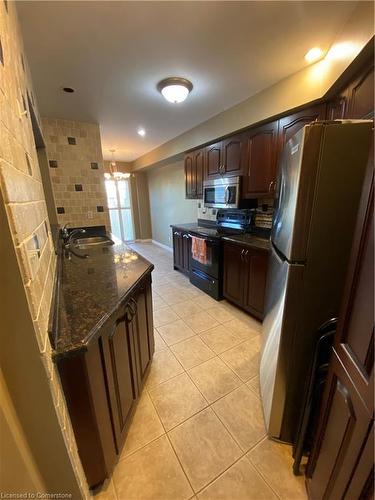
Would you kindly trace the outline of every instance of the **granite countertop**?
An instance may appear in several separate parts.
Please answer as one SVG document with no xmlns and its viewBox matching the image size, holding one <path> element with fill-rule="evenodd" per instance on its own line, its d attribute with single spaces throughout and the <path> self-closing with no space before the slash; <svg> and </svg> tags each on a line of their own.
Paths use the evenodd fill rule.
<svg viewBox="0 0 375 500">
<path fill-rule="evenodd" d="M 268 251 L 270 250 L 270 240 L 266 238 L 247 233 L 239 235 L 228 235 L 223 237 L 223 240 L 235 243 L 241 244 L 248 247 L 261 250 Z"/>
<path fill-rule="evenodd" d="M 54 348 L 53 356 L 54 360 L 64 357 L 85 347 L 106 321 L 124 301 L 144 275 L 153 270 L 153 265 L 125 244 L 108 235 L 115 241 L 114 245 L 103 247 L 93 247 L 88 250 L 74 250 L 78 253 L 88 254 L 89 258 L 81 259 L 72 254 L 70 261 L 62 255 L 58 255 L 58 276 L 54 302 L 54 313 L 53 330 L 50 334 Z"/>
</svg>

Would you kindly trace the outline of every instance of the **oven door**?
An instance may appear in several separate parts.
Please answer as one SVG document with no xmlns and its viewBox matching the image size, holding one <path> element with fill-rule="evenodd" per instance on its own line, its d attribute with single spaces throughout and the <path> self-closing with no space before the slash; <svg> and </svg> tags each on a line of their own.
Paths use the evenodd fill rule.
<svg viewBox="0 0 375 500">
<path fill-rule="evenodd" d="M 220 260 L 220 240 L 218 239 L 204 238 L 200 235 L 196 235 L 196 237 L 204 239 L 206 243 L 206 249 L 207 263 L 203 264 L 198 261 L 194 259 L 193 254 L 191 254 L 191 268 L 197 270 L 201 271 L 206 274 L 212 277 L 217 279 L 219 278 Z M 194 237 L 194 234 L 189 234 L 190 237 Z"/>
<path fill-rule="evenodd" d="M 238 208 L 239 202 L 239 179 L 238 177 L 230 179 L 223 178 L 221 179 L 215 179 L 214 181 L 210 181 L 204 184 L 203 192 L 204 204 L 205 207 L 214 208 Z"/>
</svg>

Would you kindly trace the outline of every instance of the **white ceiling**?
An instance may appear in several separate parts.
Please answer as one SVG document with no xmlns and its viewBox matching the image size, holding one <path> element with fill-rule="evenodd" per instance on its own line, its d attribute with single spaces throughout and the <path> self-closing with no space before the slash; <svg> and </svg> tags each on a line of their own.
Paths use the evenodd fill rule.
<svg viewBox="0 0 375 500">
<path fill-rule="evenodd" d="M 356 2 L 346 1 L 319 2 L 311 1 L 188 2 L 52 1 L 17 1 L 18 8 L 27 55 L 42 116 L 98 122 L 101 126 L 103 154 L 106 159 L 110 157 L 109 149 L 116 148 L 116 159 L 128 161 L 133 160 L 150 150 L 304 67 L 304 54 L 313 46 L 329 47 L 355 7 Z M 186 101 L 178 105 L 168 104 L 156 90 L 157 81 L 169 76 L 182 76 L 192 81 L 194 89 Z M 70 86 L 76 89 L 75 94 L 66 94 L 59 89 L 63 86 Z M 148 134 L 143 138 L 137 135 L 137 127 L 144 127 Z"/>
</svg>

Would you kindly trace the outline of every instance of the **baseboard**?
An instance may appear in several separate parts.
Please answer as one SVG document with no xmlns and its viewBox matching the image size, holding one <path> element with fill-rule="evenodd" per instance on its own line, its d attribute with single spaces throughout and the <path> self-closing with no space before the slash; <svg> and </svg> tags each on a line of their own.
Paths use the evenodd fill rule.
<svg viewBox="0 0 375 500">
<path fill-rule="evenodd" d="M 172 253 L 173 253 L 173 249 L 170 247 L 159 242 L 155 240 L 152 240 L 152 243 Z"/>
<path fill-rule="evenodd" d="M 137 239 L 133 241 L 136 243 L 149 243 L 153 241 L 154 240 L 148 239 Z"/>
</svg>

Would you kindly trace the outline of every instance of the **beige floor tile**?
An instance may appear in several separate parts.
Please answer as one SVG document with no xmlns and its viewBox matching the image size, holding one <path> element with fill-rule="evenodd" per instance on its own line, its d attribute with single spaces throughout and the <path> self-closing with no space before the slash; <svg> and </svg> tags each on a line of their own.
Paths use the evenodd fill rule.
<svg viewBox="0 0 375 500">
<path fill-rule="evenodd" d="M 172 322 L 178 320 L 179 318 L 173 310 L 168 306 L 161 308 L 153 312 L 154 326 L 155 327 L 157 328 Z"/>
<path fill-rule="evenodd" d="M 199 500 L 276 500 L 278 498 L 247 459 L 246 457 L 243 457 L 226 471 L 217 479 L 198 495 Z"/>
<path fill-rule="evenodd" d="M 167 348 L 167 346 L 164 341 L 161 337 L 156 329 L 154 327 L 154 333 L 155 349 L 155 353 L 165 349 Z"/>
<path fill-rule="evenodd" d="M 260 397 L 260 392 L 259 379 L 259 375 L 258 375 L 254 377 L 247 382 L 247 386 L 259 397 Z"/>
<path fill-rule="evenodd" d="M 275 492 L 282 498 L 286 500 L 302 500 L 307 498 L 305 491 L 304 480 L 302 476 L 294 476 L 292 469 L 293 460 L 291 447 L 283 444 L 272 441 L 267 438 L 250 451 L 247 455 L 251 462 L 259 471 Z"/>
<path fill-rule="evenodd" d="M 239 339 L 244 340 L 248 340 L 258 335 L 259 331 L 253 328 L 246 322 L 237 318 L 235 318 L 225 323 L 224 323 L 227 329 L 234 333 Z"/>
<path fill-rule="evenodd" d="M 167 307 L 168 305 L 160 296 L 156 295 L 157 296 L 153 296 L 153 311 L 155 311 L 159 310 L 164 307 Z"/>
<path fill-rule="evenodd" d="M 114 471 L 113 477 L 118 499 L 119 500 L 187 500 L 194 494 L 166 436 L 163 436 L 125 459 L 119 462 Z"/>
<path fill-rule="evenodd" d="M 207 408 L 169 432 L 170 439 L 182 465 L 192 485 L 195 492 L 197 492 L 232 464 L 241 455 L 241 451 L 219 420 L 210 408 Z"/>
<path fill-rule="evenodd" d="M 188 301 L 191 297 L 191 296 L 188 291 L 186 291 L 182 289 L 176 288 L 176 289 L 170 292 L 171 293 L 166 293 L 162 296 L 166 303 L 170 305 L 174 305 L 178 303 Z"/>
<path fill-rule="evenodd" d="M 243 342 L 237 346 L 221 354 L 220 356 L 231 369 L 240 377 L 242 381 L 246 382 L 258 374 L 259 370 L 259 341 L 256 337 L 247 341 Z"/>
<path fill-rule="evenodd" d="M 201 312 L 202 310 L 198 303 L 190 299 L 186 301 L 173 305 L 172 308 L 176 313 L 179 317 L 184 318 L 193 314 Z"/>
<path fill-rule="evenodd" d="M 197 313 L 190 315 L 184 318 L 184 320 L 197 334 L 203 332 L 212 328 L 219 325 L 219 322 L 217 321 L 205 311 L 202 311 Z"/>
<path fill-rule="evenodd" d="M 203 294 L 199 294 L 199 296 L 195 299 L 193 300 L 197 301 L 202 308 L 207 309 L 214 306 L 218 304 L 218 301 L 217 301 L 208 295 L 204 293 Z"/>
<path fill-rule="evenodd" d="M 144 389 L 137 407 L 132 422 L 130 426 L 128 435 L 126 439 L 124 448 L 120 459 L 140 448 L 165 433 L 164 429 L 156 412 L 148 394 Z"/>
<path fill-rule="evenodd" d="M 93 498 L 96 500 L 117 500 L 116 492 L 114 486 L 112 478 L 108 479 L 102 484 L 100 488 L 93 490 Z"/>
<path fill-rule="evenodd" d="M 194 382 L 207 400 L 211 403 L 227 394 L 242 384 L 240 380 L 217 356 L 189 370 L 188 372 Z"/>
<path fill-rule="evenodd" d="M 183 366 L 187 370 L 204 362 L 213 357 L 215 357 L 215 353 L 203 342 L 199 336 L 195 336 L 187 340 L 171 346 L 172 351 Z"/>
<path fill-rule="evenodd" d="M 235 319 L 235 318 L 223 305 L 219 304 L 214 306 L 207 309 L 207 312 L 220 323 L 228 322 L 229 321 Z"/>
<path fill-rule="evenodd" d="M 163 298 L 164 296 L 178 291 L 178 288 L 174 286 L 174 285 L 170 283 L 165 283 L 167 284 L 163 284 L 157 285 L 158 284 L 153 285 L 153 288 L 156 290 L 157 294 Z"/>
<path fill-rule="evenodd" d="M 259 398 L 245 385 L 243 385 L 212 405 L 215 412 L 227 428 L 236 441 L 245 452 L 249 450 L 266 435 L 261 404 Z"/>
<path fill-rule="evenodd" d="M 207 331 L 200 334 L 200 336 L 205 343 L 217 354 L 219 354 L 237 345 L 243 341 L 238 338 L 236 334 L 229 330 L 225 325 L 219 325 Z"/>
<path fill-rule="evenodd" d="M 184 373 L 176 377 L 151 389 L 149 393 L 152 400 L 155 406 L 159 416 L 166 430 L 170 430 L 174 427 L 206 407 L 207 403 L 204 398 L 193 383 L 187 374 Z"/>
<path fill-rule="evenodd" d="M 163 326 L 158 327 L 158 331 L 167 345 L 172 345 L 187 339 L 196 335 L 194 331 L 181 319 L 178 320 Z"/>
<path fill-rule="evenodd" d="M 149 388 L 153 387 L 185 371 L 181 365 L 169 349 L 166 349 L 154 354 L 150 371 L 145 385 Z"/>
</svg>

